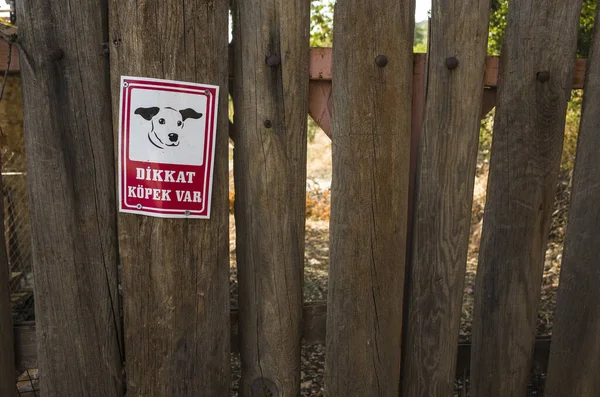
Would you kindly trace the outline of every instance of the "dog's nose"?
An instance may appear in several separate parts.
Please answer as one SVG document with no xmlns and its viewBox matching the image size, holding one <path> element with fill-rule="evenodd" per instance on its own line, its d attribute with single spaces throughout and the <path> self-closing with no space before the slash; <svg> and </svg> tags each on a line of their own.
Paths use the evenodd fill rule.
<svg viewBox="0 0 600 397">
<path fill-rule="evenodd" d="M 178 139 L 178 134 L 173 133 L 169 133 L 168 136 L 170 141 L 172 142 L 176 142 Z"/>
</svg>

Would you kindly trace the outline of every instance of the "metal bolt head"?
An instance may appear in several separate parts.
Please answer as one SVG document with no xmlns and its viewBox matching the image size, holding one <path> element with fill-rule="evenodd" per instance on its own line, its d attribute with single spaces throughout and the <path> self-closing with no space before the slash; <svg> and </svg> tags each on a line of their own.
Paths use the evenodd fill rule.
<svg viewBox="0 0 600 397">
<path fill-rule="evenodd" d="M 270 120 L 265 120 L 264 123 L 264 127 L 267 128 L 272 128 L 272 121 Z"/>
<path fill-rule="evenodd" d="M 265 62 L 268 66 L 273 67 L 278 66 L 281 62 L 281 60 L 279 56 L 275 54 L 271 54 L 265 58 Z"/>
<path fill-rule="evenodd" d="M 388 63 L 388 59 L 387 56 L 381 54 L 376 56 L 375 61 L 376 65 L 381 68 L 385 67 Z"/>
<path fill-rule="evenodd" d="M 455 57 L 450 57 L 446 59 L 445 63 L 447 68 L 451 70 L 456 69 L 459 65 L 459 60 Z"/>
<path fill-rule="evenodd" d="M 203 92 L 207 95 L 210 95 L 210 90 L 206 90 Z"/>
<path fill-rule="evenodd" d="M 536 77 L 539 82 L 544 83 L 550 80 L 550 75 L 549 71 L 541 71 L 537 73 Z"/>
<path fill-rule="evenodd" d="M 127 88 L 129 85 L 129 83 L 128 82 L 124 82 L 123 85 L 123 87 Z"/>
<path fill-rule="evenodd" d="M 136 208 L 137 206 L 137 209 L 141 209 L 142 207 L 142 205 L 141 204 L 137 204 Z"/>
<path fill-rule="evenodd" d="M 188 210 L 185 211 L 185 216 L 190 216 L 191 212 Z"/>
</svg>

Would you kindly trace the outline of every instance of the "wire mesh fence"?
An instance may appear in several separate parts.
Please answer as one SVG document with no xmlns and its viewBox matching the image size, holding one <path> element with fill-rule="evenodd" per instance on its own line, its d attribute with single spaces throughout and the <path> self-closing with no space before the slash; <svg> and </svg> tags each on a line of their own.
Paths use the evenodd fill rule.
<svg viewBox="0 0 600 397">
<path fill-rule="evenodd" d="M 27 370 L 22 374 L 18 377 L 16 385 L 17 393 L 17 397 L 37 397 L 41 396 L 40 392 L 39 383 L 39 373 L 37 369 Z"/>
<path fill-rule="evenodd" d="M 4 217 L 5 239 L 9 262 L 11 298 L 13 310 L 13 322 L 17 324 L 35 319 L 33 290 L 34 286 L 32 264 L 31 234 L 26 179 L 26 170 L 25 155 L 13 151 L 8 148 L 3 148 L 1 152 L 4 205 Z"/>
</svg>

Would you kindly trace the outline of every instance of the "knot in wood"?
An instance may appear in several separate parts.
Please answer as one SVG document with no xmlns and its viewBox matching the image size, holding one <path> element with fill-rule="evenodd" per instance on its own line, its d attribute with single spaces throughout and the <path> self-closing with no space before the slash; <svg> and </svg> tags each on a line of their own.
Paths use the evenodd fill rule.
<svg viewBox="0 0 600 397">
<path fill-rule="evenodd" d="M 455 57 L 450 57 L 446 59 L 445 63 L 447 68 L 451 70 L 456 69 L 459 65 L 459 60 Z"/>
<path fill-rule="evenodd" d="M 264 123 L 264 127 L 270 129 L 268 128 L 272 128 L 272 121 L 270 120 L 265 120 Z"/>
<path fill-rule="evenodd" d="M 53 50 L 52 50 L 49 55 L 50 60 L 54 61 L 58 61 L 64 58 L 64 53 L 62 49 L 58 48 Z"/>
<path fill-rule="evenodd" d="M 550 80 L 550 75 L 549 71 L 541 71 L 537 73 L 536 77 L 539 82 L 544 83 Z"/>
<path fill-rule="evenodd" d="M 277 387 L 274 382 L 264 377 L 261 377 L 254 380 L 251 385 L 251 397 L 278 397 L 279 393 Z"/>
<path fill-rule="evenodd" d="M 385 67 L 388 63 L 388 59 L 387 56 L 381 54 L 376 56 L 375 61 L 376 65 L 381 68 Z"/>
<path fill-rule="evenodd" d="M 273 55 L 270 55 L 265 58 L 265 62 L 268 66 L 273 67 L 277 66 L 279 65 L 281 61 L 279 56 L 275 54 L 271 54 Z"/>
<path fill-rule="evenodd" d="M 110 52 L 108 42 L 106 42 L 101 44 L 101 55 L 105 58 L 107 58 L 108 57 Z"/>
</svg>

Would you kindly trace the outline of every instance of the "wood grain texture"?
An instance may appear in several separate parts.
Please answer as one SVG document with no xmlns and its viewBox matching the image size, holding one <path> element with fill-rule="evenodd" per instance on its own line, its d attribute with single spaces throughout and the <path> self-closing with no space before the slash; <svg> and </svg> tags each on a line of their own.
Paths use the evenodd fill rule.
<svg viewBox="0 0 600 397">
<path fill-rule="evenodd" d="M 489 0 L 433 0 L 430 26 L 428 82 L 423 129 L 419 143 L 416 191 L 416 203 L 413 226 L 411 261 L 407 275 L 408 318 L 404 325 L 405 339 L 403 362 L 402 390 L 403 396 L 450 396 L 454 390 L 456 360 L 469 236 L 474 181 L 478 148 L 479 124 L 483 91 L 489 12 Z M 458 68 L 451 70 L 445 65 L 448 57 L 456 57 L 459 61 Z"/>
<path fill-rule="evenodd" d="M 15 381 L 16 377 L 15 368 L 15 361 L 13 341 L 12 309 L 11 304 L 9 277 L 10 272 L 5 240 L 4 225 L 4 211 L 0 211 L 0 375 L 0 396 L 7 397 L 16 397 Z M 2 180 L 0 174 L 0 191 L 2 191 Z"/>
<path fill-rule="evenodd" d="M 284 0 L 235 0 L 233 17 L 236 61 L 234 71 L 234 124 L 236 140 L 234 150 L 235 204 L 240 324 L 240 347 L 242 364 L 241 397 L 262 396 L 296 397 L 300 389 L 300 344 L 301 338 L 306 176 L 306 131 L 308 96 L 309 3 L 304 1 Z M 270 66 L 265 62 L 268 56 L 278 56 L 281 63 Z"/>
<path fill-rule="evenodd" d="M 403 292 L 406 248 L 411 126 L 411 106 L 413 71 L 412 47 L 414 26 L 414 0 L 383 0 L 376 3 L 357 0 L 341 0 L 336 3 L 333 57 L 333 115 L 332 147 L 333 165 L 330 234 L 330 260 L 327 329 L 327 351 L 325 381 L 326 396 L 398 396 L 399 389 Z M 388 65 L 379 68 L 375 61 L 378 55 L 387 55 Z"/>
<path fill-rule="evenodd" d="M 560 276 L 548 376 L 546 383 L 545 395 L 552 397 L 566 397 L 575 396 L 588 397 L 597 396 L 600 391 L 600 285 L 600 247 L 598 243 L 600 236 L 600 58 L 600 30 L 596 26 L 593 45 L 591 50 L 580 127 L 576 160 L 573 178 L 572 197 Z M 597 12 L 596 23 L 599 21 Z"/>
<path fill-rule="evenodd" d="M 146 396 L 165 397 L 223 397 L 229 394 L 230 354 L 229 330 L 228 189 L 227 164 L 228 127 L 227 114 L 227 0 L 140 1 L 134 0 L 111 0 L 110 5 L 110 48 L 115 134 L 117 130 L 120 75 L 169 79 L 218 85 L 220 89 L 213 182 L 211 218 L 207 220 L 191 219 L 165 219 L 119 213 L 119 242 L 124 300 L 125 344 L 128 397 Z"/>
<path fill-rule="evenodd" d="M 32 251 L 35 279 L 35 310 L 37 326 L 38 358 L 42 389 L 45 397 L 114 397 L 123 395 L 120 318 L 119 313 L 117 283 L 116 208 L 114 189 L 114 167 L 108 62 L 102 55 L 100 44 L 107 40 L 107 11 L 105 3 L 89 0 L 78 2 L 34 0 L 17 5 L 19 29 L 23 47 L 32 67 L 22 68 L 23 110 L 32 237 Z"/>
<path fill-rule="evenodd" d="M 35 327 L 35 323 L 21 323 L 14 327 L 16 367 L 21 372 L 28 368 L 37 368 L 37 363 Z M 325 344 L 326 334 L 326 303 L 316 302 L 304 306 L 303 313 L 303 342 L 309 345 L 320 344 Z M 546 373 L 551 344 L 549 337 L 536 339 L 533 357 L 533 366 L 543 373 Z M 456 360 L 456 377 L 459 378 L 469 372 L 470 364 L 471 342 L 459 342 Z M 235 309 L 231 311 L 231 332 L 232 352 L 239 352 L 238 339 L 238 313 Z"/>
<path fill-rule="evenodd" d="M 539 302 L 545 252 L 553 206 L 562 147 L 566 108 L 570 93 L 575 55 L 578 20 L 582 1 L 536 0 L 527 2 L 511 2 L 502 54 L 487 196 L 476 283 L 471 370 L 472 395 L 482 397 L 525 395 L 531 366 L 537 309 Z M 547 72 L 549 79 L 537 78 Z"/>
</svg>

